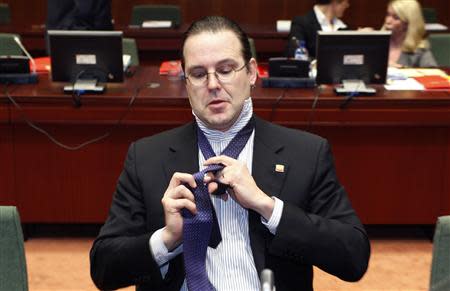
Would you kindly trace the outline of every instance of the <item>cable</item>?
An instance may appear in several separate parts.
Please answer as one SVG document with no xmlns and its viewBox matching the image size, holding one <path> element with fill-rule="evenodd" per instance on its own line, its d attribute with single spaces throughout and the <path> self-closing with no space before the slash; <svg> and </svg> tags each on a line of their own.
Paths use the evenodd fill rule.
<svg viewBox="0 0 450 291">
<path fill-rule="evenodd" d="M 359 94 L 354 92 L 350 94 L 346 96 L 346 97 L 342 103 L 341 103 L 339 107 L 341 110 L 346 109 L 347 105 L 354 99 L 352 98 L 356 96 Z"/>
<path fill-rule="evenodd" d="M 315 111 L 317 107 L 317 104 L 319 100 L 319 97 L 321 93 L 323 87 L 324 86 L 320 85 L 315 88 L 315 92 L 314 99 L 312 104 L 310 113 L 308 119 L 308 123 L 307 128 L 308 132 L 312 127 L 314 119 Z"/>
<path fill-rule="evenodd" d="M 358 91 L 361 86 L 361 83 L 358 83 L 358 85 L 353 92 L 352 92 L 348 95 L 346 97 L 342 103 L 341 103 L 339 107 L 341 110 L 345 109 L 348 105 L 353 99 L 355 96 L 359 95 L 359 91 Z"/>
<path fill-rule="evenodd" d="M 81 97 L 81 96 L 84 92 L 85 91 L 79 90 L 75 90 L 75 85 L 76 83 L 79 79 L 85 72 L 85 70 L 81 70 L 76 76 L 72 84 L 72 93 L 71 95 L 73 103 L 75 108 L 79 108 L 82 106 Z"/>
<path fill-rule="evenodd" d="M 269 121 L 273 121 L 275 116 L 275 114 L 279 104 L 284 97 L 286 93 L 287 90 L 285 89 L 283 89 L 282 93 L 278 96 L 274 104 L 272 105 L 272 109 Z"/>
<path fill-rule="evenodd" d="M 81 95 L 85 92 L 82 90 L 72 90 L 72 94 L 71 95 L 74 107 L 76 108 L 80 108 L 82 106 L 81 97 Z"/>
<path fill-rule="evenodd" d="M 82 95 L 87 91 L 83 90 L 75 89 L 75 86 L 78 81 L 83 79 L 81 79 L 84 74 L 91 74 L 93 79 L 95 77 L 96 80 L 101 79 L 101 74 L 105 75 L 104 79 L 107 80 L 107 75 L 108 75 L 107 71 L 103 70 L 102 68 L 94 67 L 95 68 L 91 68 L 80 70 L 76 75 L 72 84 L 72 93 L 71 95 L 73 103 L 75 108 L 78 108 L 82 106 L 81 95 Z"/>
<path fill-rule="evenodd" d="M 102 140 L 111 135 L 114 129 L 120 125 L 125 117 L 129 112 L 131 108 L 141 89 L 141 86 L 135 88 L 135 91 L 129 101 L 126 109 L 119 118 L 116 123 L 112 125 L 108 131 L 104 134 L 95 138 L 86 141 L 78 145 L 74 146 L 69 146 L 59 141 L 50 134 L 45 130 L 32 122 L 26 115 L 22 108 L 14 99 L 10 94 L 8 87 L 6 83 L 4 92 L 6 96 L 17 109 L 19 111 L 22 118 L 26 123 L 29 126 L 47 137 L 51 141 L 62 148 L 68 150 L 75 151 L 80 149 L 88 145 Z"/>
</svg>

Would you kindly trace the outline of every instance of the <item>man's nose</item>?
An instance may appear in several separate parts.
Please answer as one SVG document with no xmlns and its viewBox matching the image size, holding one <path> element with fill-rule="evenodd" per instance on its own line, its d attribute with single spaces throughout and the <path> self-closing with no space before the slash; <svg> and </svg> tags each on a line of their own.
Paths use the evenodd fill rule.
<svg viewBox="0 0 450 291">
<path fill-rule="evenodd" d="M 209 73 L 207 79 L 207 84 L 209 89 L 215 89 L 219 87 L 220 87 L 220 83 L 215 73 Z"/>
</svg>

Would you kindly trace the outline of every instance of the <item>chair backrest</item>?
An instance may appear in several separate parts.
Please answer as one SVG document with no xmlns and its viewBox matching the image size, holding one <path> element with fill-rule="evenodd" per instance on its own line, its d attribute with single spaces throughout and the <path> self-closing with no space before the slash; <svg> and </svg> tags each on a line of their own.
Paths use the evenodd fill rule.
<svg viewBox="0 0 450 291">
<path fill-rule="evenodd" d="M 138 66 L 139 64 L 139 58 L 138 51 L 135 39 L 133 38 L 123 38 L 122 40 L 123 54 L 127 54 L 131 56 L 131 60 L 130 65 L 134 66 Z"/>
<path fill-rule="evenodd" d="M 430 291 L 446 291 L 450 290 L 450 216 L 442 216 L 438 218 L 433 242 L 433 248 L 432 263 L 430 285 Z"/>
<path fill-rule="evenodd" d="M 450 67 L 450 33 L 444 33 L 440 34 L 430 34 L 428 38 L 429 41 L 431 46 L 431 50 L 435 58 L 438 65 L 438 66 L 449 67 Z"/>
<path fill-rule="evenodd" d="M 4 3 L 0 3 L 0 24 L 10 24 L 11 20 L 10 17 L 10 9 L 8 4 Z"/>
<path fill-rule="evenodd" d="M 0 55 L 23 55 L 22 51 L 18 45 L 14 40 L 14 36 L 15 38 L 16 36 L 20 38 L 17 34 L 5 33 L 0 33 Z"/>
<path fill-rule="evenodd" d="M 172 25 L 175 27 L 179 27 L 181 20 L 181 14 L 180 7 L 175 5 L 135 5 L 132 9 L 132 14 L 130 24 L 133 25 L 142 25 L 143 22 L 147 20 L 168 20 L 172 21 Z"/>
<path fill-rule="evenodd" d="M 21 291 L 28 290 L 28 285 L 26 263 L 24 251 L 24 243 L 22 230 L 20 222 L 20 218 L 16 207 L 12 206 L 0 206 L 0 290 L 14 290 Z"/>
<path fill-rule="evenodd" d="M 423 7 L 422 10 L 423 15 L 425 23 L 436 23 L 438 22 L 436 9 L 431 7 Z"/>
</svg>

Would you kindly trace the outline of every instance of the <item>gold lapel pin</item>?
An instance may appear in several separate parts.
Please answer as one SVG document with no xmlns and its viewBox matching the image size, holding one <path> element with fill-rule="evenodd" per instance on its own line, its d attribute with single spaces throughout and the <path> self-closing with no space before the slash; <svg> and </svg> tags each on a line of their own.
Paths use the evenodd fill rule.
<svg viewBox="0 0 450 291">
<path fill-rule="evenodd" d="M 276 164 L 275 167 L 275 171 L 281 173 L 283 173 L 285 169 L 285 166 L 281 164 Z"/>
</svg>

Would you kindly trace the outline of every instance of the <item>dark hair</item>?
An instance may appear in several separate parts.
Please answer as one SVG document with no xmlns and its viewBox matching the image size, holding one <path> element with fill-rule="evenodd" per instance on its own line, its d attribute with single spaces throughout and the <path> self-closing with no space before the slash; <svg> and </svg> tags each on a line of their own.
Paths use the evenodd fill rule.
<svg viewBox="0 0 450 291">
<path fill-rule="evenodd" d="M 252 56 L 250 45 L 247 34 L 245 33 L 237 23 L 227 18 L 220 16 L 208 16 L 203 18 L 192 23 L 185 33 L 183 39 L 181 53 L 181 62 L 184 71 L 184 66 L 185 62 L 184 57 L 184 47 L 187 39 L 192 36 L 199 34 L 203 32 L 211 32 L 230 31 L 234 33 L 238 39 L 241 45 L 241 52 L 246 64 L 249 62 Z"/>
</svg>

